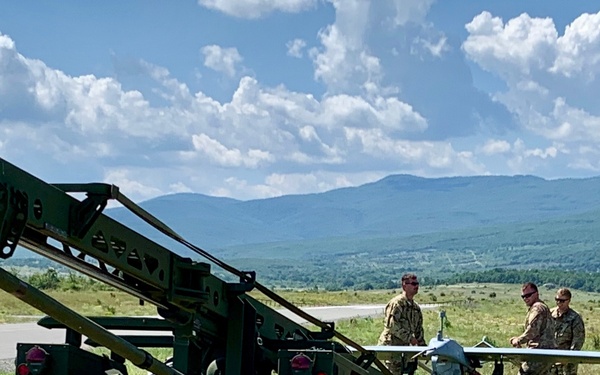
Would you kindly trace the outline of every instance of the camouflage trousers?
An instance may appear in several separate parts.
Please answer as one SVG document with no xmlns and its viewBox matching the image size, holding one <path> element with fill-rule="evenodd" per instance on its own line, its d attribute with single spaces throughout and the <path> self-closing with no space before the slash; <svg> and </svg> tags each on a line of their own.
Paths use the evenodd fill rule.
<svg viewBox="0 0 600 375">
<path fill-rule="evenodd" d="M 552 375 L 577 375 L 578 364 L 569 363 L 567 364 L 557 364 L 553 365 L 551 370 L 550 373 Z"/>
<path fill-rule="evenodd" d="M 518 375 L 547 375 L 552 374 L 550 371 L 552 367 L 552 363 L 536 362 L 522 362 L 519 370 Z"/>
<path fill-rule="evenodd" d="M 401 360 L 387 360 L 383 362 L 393 375 L 401 375 L 405 374 L 412 375 L 414 374 L 417 368 L 417 362 L 415 361 L 405 362 Z"/>
</svg>

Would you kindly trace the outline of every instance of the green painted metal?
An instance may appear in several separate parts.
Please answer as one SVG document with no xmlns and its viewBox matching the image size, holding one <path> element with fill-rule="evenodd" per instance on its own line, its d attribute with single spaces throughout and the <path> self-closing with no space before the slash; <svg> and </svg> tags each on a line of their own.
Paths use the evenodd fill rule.
<svg viewBox="0 0 600 375">
<path fill-rule="evenodd" d="M 195 262 L 179 256 L 99 212 L 117 188 L 111 185 L 95 184 L 68 185 L 68 191 L 88 192 L 88 197 L 81 202 L 57 187 L 66 185 L 50 185 L 0 159 L 0 215 L 4 218 L 0 246 L 6 249 L 15 244 L 5 233 L 18 235 L 21 218 L 25 219 L 24 233 L 20 237 L 21 244 L 43 255 L 135 294 L 146 300 L 168 308 L 174 306 L 191 312 L 210 298 L 205 289 L 204 278 L 211 275 L 209 264 Z M 101 265 L 95 268 L 86 259 L 97 261 Z M 73 250 L 80 250 L 81 254 L 74 254 Z M 212 284 L 219 284 L 219 281 L 213 280 Z M 225 308 L 216 311 L 226 312 Z"/>
<path fill-rule="evenodd" d="M 131 344 L 125 340 L 111 333 L 92 321 L 82 316 L 35 288 L 20 280 L 0 267 L 0 288 L 41 311 L 49 315 L 54 316 L 66 326 L 75 329 L 82 334 L 91 338 L 121 356 L 131 361 L 134 365 L 148 369 L 157 375 L 175 375 L 181 373 L 173 369 L 166 367 L 163 363 L 156 360 L 146 352 Z"/>
<path fill-rule="evenodd" d="M 269 375 L 275 370 L 281 375 L 292 375 L 288 367 L 279 352 L 297 352 L 313 348 L 319 351 L 323 368 L 334 369 L 337 374 L 364 373 L 363 366 L 353 362 L 345 347 L 330 340 L 335 334 L 333 324 L 317 322 L 321 332 L 313 332 L 283 316 L 246 293 L 256 287 L 264 293 L 274 294 L 255 282 L 254 272 L 234 273 L 241 278 L 238 283 L 227 283 L 211 274 L 210 265 L 180 256 L 103 214 L 108 200 L 114 199 L 169 237 L 182 242 L 177 234 L 122 195 L 116 186 L 105 184 L 48 184 L 0 158 L 0 257 L 5 259 L 12 256 L 18 244 L 39 254 L 155 305 L 161 318 L 87 318 L 79 316 L 58 302 L 28 287 L 5 272 L 0 271 L 0 282 L 4 289 L 51 316 L 40 321 L 40 325 L 53 329 L 66 328 L 65 345 L 80 347 L 82 334 L 89 337 L 91 344 L 108 347 L 115 359 L 126 358 L 141 367 L 149 367 L 157 374 L 167 374 L 173 371 L 190 375 L 210 374 Z M 160 366 L 138 347 L 162 347 L 173 347 L 173 368 Z M 164 330 L 171 331 L 171 339 L 155 336 L 125 335 L 121 337 L 111 334 L 110 329 L 123 329 L 151 331 Z M 72 373 L 68 367 L 62 370 L 55 369 L 46 375 L 66 375 Z M 373 374 L 389 373 L 370 367 L 368 371 Z M 277 300 L 284 306 L 297 309 L 286 301 Z M 78 200 L 75 193 L 84 193 L 86 198 Z M 233 269 L 222 263 L 216 263 L 228 270 Z"/>
</svg>

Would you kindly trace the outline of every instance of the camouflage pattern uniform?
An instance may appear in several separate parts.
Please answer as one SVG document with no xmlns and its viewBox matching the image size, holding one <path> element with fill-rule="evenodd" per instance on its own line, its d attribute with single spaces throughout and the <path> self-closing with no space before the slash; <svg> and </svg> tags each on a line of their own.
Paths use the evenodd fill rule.
<svg viewBox="0 0 600 375">
<path fill-rule="evenodd" d="M 557 347 L 558 349 L 567 350 L 581 350 L 585 340 L 585 330 L 584 323 L 580 315 L 575 311 L 570 308 L 560 316 L 557 306 L 551 312 L 555 325 L 555 336 Z M 570 364 L 556 365 L 553 369 L 553 373 L 557 375 L 577 375 L 577 364 L 568 363 Z"/>
<path fill-rule="evenodd" d="M 424 340 L 423 319 L 421 309 L 417 303 L 408 299 L 404 292 L 388 302 L 385 309 L 384 328 L 379 338 L 378 345 L 403 346 L 411 345 L 410 342 L 413 337 L 417 340 L 418 345 L 426 345 Z M 403 364 L 403 359 L 400 353 L 397 358 L 385 361 L 386 365 L 393 375 L 398 375 L 402 374 Z M 416 370 L 416 361 L 408 366 Z M 413 373 L 409 370 L 408 373 Z"/>
<path fill-rule="evenodd" d="M 538 301 L 531 306 L 528 311 L 525 322 L 525 332 L 517 338 L 520 344 L 526 344 L 528 348 L 551 349 L 555 349 L 556 345 L 554 335 L 554 322 L 550 310 L 544 302 Z M 518 375 L 548 375 L 553 363 L 536 362 L 522 362 Z"/>
</svg>

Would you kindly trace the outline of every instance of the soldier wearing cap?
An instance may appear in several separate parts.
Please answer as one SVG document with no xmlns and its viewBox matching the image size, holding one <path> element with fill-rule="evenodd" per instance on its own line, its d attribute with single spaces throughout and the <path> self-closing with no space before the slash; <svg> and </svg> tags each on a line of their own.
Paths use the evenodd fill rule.
<svg viewBox="0 0 600 375">
<path fill-rule="evenodd" d="M 385 310 L 384 327 L 379 339 L 378 345 L 405 346 L 425 345 L 423 326 L 423 316 L 420 308 L 413 298 L 418 293 L 419 283 L 417 276 L 412 273 L 407 273 L 402 276 L 401 281 L 403 292 L 390 300 L 386 306 Z M 407 374 L 413 374 L 417 366 L 417 361 L 410 361 L 400 355 L 398 358 L 385 361 L 387 367 L 394 375 Z"/>
<path fill-rule="evenodd" d="M 550 310 L 547 306 L 539 297 L 538 288 L 534 283 L 529 282 L 522 285 L 522 293 L 521 297 L 528 307 L 528 311 L 525 322 L 525 331 L 519 336 L 513 337 L 509 340 L 513 347 L 520 347 L 525 344 L 528 348 L 549 349 L 557 348 L 554 337 L 554 322 Z M 553 363 L 537 362 L 522 362 L 518 374 L 521 375 L 547 375 Z"/>
<path fill-rule="evenodd" d="M 585 329 L 583 320 L 577 312 L 569 307 L 570 301 L 572 296 L 570 290 L 566 288 L 562 288 L 557 291 L 555 299 L 557 306 L 552 309 L 551 312 L 555 325 L 555 337 L 558 349 L 567 350 L 581 350 L 585 340 Z M 571 363 L 566 364 L 556 364 L 553 368 L 552 373 L 556 375 L 577 375 L 577 364 Z"/>
</svg>

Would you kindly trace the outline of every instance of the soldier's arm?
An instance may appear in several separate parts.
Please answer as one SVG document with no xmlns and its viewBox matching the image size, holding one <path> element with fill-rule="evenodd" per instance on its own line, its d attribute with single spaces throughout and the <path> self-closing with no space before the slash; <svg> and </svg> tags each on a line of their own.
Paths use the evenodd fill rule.
<svg viewBox="0 0 600 375">
<path fill-rule="evenodd" d="M 417 339 L 419 345 L 423 346 L 426 345 L 424 337 L 423 318 L 422 314 L 419 310 L 419 315 L 418 313 L 419 318 L 417 323 L 416 336 L 415 338 Z"/>
<path fill-rule="evenodd" d="M 408 343 L 410 340 L 410 327 L 408 321 L 403 317 L 405 308 L 404 306 L 398 303 L 393 308 L 391 316 L 389 317 L 388 326 L 391 334 L 399 339 L 402 343 Z"/>
<path fill-rule="evenodd" d="M 572 337 L 571 350 L 581 350 L 585 340 L 585 328 L 583 320 L 580 315 L 573 321 L 572 332 Z"/>
<path fill-rule="evenodd" d="M 524 344 L 528 342 L 534 338 L 540 335 L 541 329 L 543 322 L 542 315 L 537 307 L 533 306 L 529 321 L 527 326 L 523 334 L 517 337 L 520 344 Z"/>
</svg>

